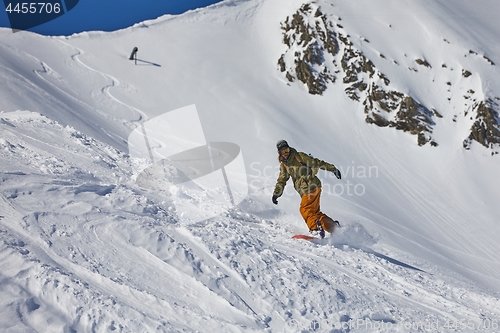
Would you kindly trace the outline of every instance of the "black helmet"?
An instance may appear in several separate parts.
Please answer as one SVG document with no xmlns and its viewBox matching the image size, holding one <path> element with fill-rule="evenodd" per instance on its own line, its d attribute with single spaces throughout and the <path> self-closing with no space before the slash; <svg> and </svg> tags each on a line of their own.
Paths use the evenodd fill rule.
<svg viewBox="0 0 500 333">
<path fill-rule="evenodd" d="M 278 152 L 279 152 L 284 149 L 289 147 L 288 143 L 284 140 L 279 140 L 281 141 L 278 141 L 276 145 Z"/>
</svg>

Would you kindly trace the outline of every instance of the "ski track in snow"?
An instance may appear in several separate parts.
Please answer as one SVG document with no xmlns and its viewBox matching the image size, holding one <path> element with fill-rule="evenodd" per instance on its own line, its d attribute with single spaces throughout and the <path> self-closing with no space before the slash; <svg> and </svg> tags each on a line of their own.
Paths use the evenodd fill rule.
<svg viewBox="0 0 500 333">
<path fill-rule="evenodd" d="M 117 98 L 112 95 L 110 91 L 111 88 L 120 86 L 120 81 L 116 78 L 111 75 L 98 70 L 87 65 L 80 60 L 80 56 L 84 55 L 86 53 L 81 49 L 71 45 L 62 41 L 63 40 L 57 40 L 61 43 L 78 51 L 70 57 L 73 60 L 81 66 L 92 72 L 97 73 L 102 76 L 107 80 L 111 81 L 111 84 L 106 86 L 101 89 L 101 92 L 112 100 L 119 104 L 124 106 L 134 112 L 138 114 L 138 120 L 131 120 L 132 123 L 136 122 L 145 121 L 149 119 L 148 115 L 139 109 L 132 106 L 128 104 L 123 102 Z"/>
</svg>

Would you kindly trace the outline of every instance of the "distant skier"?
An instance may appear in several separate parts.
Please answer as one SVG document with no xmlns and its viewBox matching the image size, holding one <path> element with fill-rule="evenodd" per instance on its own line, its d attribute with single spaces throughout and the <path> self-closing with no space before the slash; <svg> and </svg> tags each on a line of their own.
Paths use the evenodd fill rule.
<svg viewBox="0 0 500 333">
<path fill-rule="evenodd" d="M 341 180 L 341 172 L 333 165 L 308 155 L 302 152 L 298 152 L 293 148 L 291 148 L 285 140 L 281 140 L 277 143 L 278 157 L 280 164 L 280 173 L 273 193 L 272 202 L 277 205 L 278 203 L 277 199 L 282 195 L 287 182 L 291 175 L 296 190 L 302 198 L 300 206 L 300 212 L 312 234 L 318 234 L 322 239 L 325 235 L 325 231 L 332 233 L 335 227 L 339 225 L 338 221 L 333 220 L 325 214 L 320 211 L 321 182 L 316 175 L 319 168 L 334 173 L 337 178 Z"/>
</svg>

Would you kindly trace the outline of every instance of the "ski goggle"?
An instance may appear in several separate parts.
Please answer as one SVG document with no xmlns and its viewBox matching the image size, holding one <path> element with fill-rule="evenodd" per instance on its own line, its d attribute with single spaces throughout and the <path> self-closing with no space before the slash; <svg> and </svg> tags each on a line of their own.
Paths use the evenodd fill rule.
<svg viewBox="0 0 500 333">
<path fill-rule="evenodd" d="M 278 152 L 282 155 L 290 152 L 290 148 L 285 148 L 279 151 L 281 152 Z"/>
</svg>

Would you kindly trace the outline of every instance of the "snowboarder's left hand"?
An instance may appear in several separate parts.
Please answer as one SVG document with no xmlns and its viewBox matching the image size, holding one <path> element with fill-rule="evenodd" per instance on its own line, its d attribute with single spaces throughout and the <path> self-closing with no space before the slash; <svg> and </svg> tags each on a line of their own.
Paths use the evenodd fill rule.
<svg viewBox="0 0 500 333">
<path fill-rule="evenodd" d="M 272 200 L 272 201 L 276 206 L 278 204 L 278 200 L 277 202 L 278 196 L 277 195 L 273 195 Z"/>
<path fill-rule="evenodd" d="M 333 172 L 337 178 L 338 179 L 340 180 L 341 178 L 341 174 L 340 170 L 336 169 L 335 168 L 335 172 L 334 170 Z"/>
</svg>

